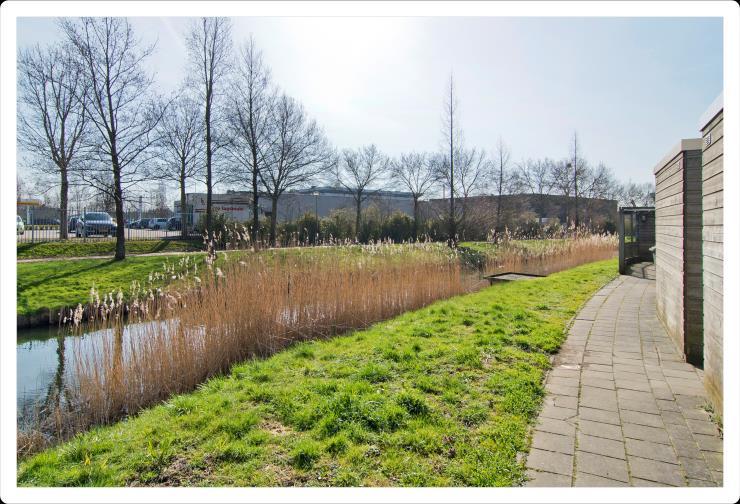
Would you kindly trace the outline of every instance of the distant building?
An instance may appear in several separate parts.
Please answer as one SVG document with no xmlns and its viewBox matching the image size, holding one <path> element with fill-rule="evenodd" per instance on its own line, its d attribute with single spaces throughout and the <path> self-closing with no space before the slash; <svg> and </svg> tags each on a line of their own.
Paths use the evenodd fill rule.
<svg viewBox="0 0 740 504">
<path fill-rule="evenodd" d="M 302 189 L 284 193 L 278 201 L 278 221 L 292 221 L 307 213 L 313 214 L 318 213 L 320 218 L 326 217 L 334 210 L 346 208 L 355 210 L 355 201 L 351 192 L 341 187 L 322 186 Z M 389 215 L 396 210 L 409 215 L 413 214 L 413 201 L 412 194 L 408 192 L 381 190 L 368 191 L 369 196 L 362 204 L 363 209 L 374 205 L 383 215 Z M 268 215 L 271 213 L 270 201 L 267 197 L 262 200 L 263 207 Z"/>
<path fill-rule="evenodd" d="M 252 216 L 252 199 L 250 193 L 243 191 L 227 191 L 227 194 L 212 194 L 212 207 L 214 211 L 224 213 L 231 219 L 240 222 L 245 222 L 251 220 Z M 206 214 L 207 200 L 207 193 L 188 193 L 186 196 L 186 202 L 185 209 L 181 211 L 181 204 L 180 200 L 175 201 L 174 206 L 176 215 L 183 215 L 183 220 L 188 223 L 197 224 L 200 218 Z"/>
<path fill-rule="evenodd" d="M 320 218 L 327 217 L 334 210 L 346 208 L 354 210 L 355 205 L 352 193 L 343 188 L 324 186 L 296 190 L 282 194 L 278 201 L 277 218 L 278 222 L 293 221 L 307 213 L 312 214 L 318 213 Z M 227 214 L 231 219 L 241 222 L 252 220 L 252 197 L 249 191 L 230 191 L 224 194 L 212 194 L 212 203 L 214 210 Z M 384 215 L 389 215 L 395 211 L 399 211 L 411 215 L 413 211 L 413 199 L 411 193 L 396 191 L 377 190 L 379 191 L 368 191 L 369 196 L 362 204 L 363 209 L 374 206 Z M 201 215 L 205 215 L 206 207 L 206 193 L 188 193 L 186 197 L 186 209 L 183 213 L 196 224 Z M 270 217 L 272 212 L 270 197 L 262 193 L 259 200 L 260 216 Z M 179 199 L 174 205 L 176 214 L 181 214 Z"/>
</svg>

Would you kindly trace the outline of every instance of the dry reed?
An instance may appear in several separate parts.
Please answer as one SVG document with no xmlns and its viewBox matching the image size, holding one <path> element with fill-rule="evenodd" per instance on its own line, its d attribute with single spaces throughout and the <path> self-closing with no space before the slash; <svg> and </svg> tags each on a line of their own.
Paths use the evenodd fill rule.
<svg viewBox="0 0 740 504">
<path fill-rule="evenodd" d="M 100 295 L 92 290 L 90 305 L 72 310 L 65 319 L 77 334 L 88 333 L 85 351 L 73 346 L 73 359 L 64 401 L 48 412 L 35 428 L 19 434 L 19 452 L 30 453 L 52 441 L 62 440 L 93 425 L 108 423 L 176 394 L 191 390 L 210 377 L 226 372 L 232 364 L 254 357 L 267 356 L 297 341 L 323 338 L 347 331 L 364 328 L 374 323 L 483 286 L 480 270 L 467 268 L 463 254 L 432 243 L 396 245 L 384 244 L 306 249 L 290 252 L 221 252 L 217 255 L 210 240 L 205 269 L 186 258 L 168 265 L 151 276 L 171 276 L 178 288 L 147 289 L 135 284 L 126 303 L 121 292 Z M 546 273 L 613 256 L 616 243 L 611 237 L 596 235 L 529 246 L 510 241 L 500 243 L 485 258 L 485 273 L 505 270 Z M 37 431 L 45 431 L 47 443 L 39 442 Z"/>
</svg>

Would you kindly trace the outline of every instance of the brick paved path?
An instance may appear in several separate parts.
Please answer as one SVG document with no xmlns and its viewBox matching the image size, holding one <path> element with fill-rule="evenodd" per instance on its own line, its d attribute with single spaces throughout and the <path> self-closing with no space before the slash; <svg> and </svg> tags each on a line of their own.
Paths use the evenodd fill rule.
<svg viewBox="0 0 740 504">
<path fill-rule="evenodd" d="M 722 441 L 717 428 L 703 408 L 707 403 L 699 370 L 684 361 L 655 315 L 655 281 L 622 275 L 592 297 L 579 313 L 547 379 L 547 395 L 534 432 L 531 450 L 527 458 L 528 486 L 722 486 Z"/>
</svg>

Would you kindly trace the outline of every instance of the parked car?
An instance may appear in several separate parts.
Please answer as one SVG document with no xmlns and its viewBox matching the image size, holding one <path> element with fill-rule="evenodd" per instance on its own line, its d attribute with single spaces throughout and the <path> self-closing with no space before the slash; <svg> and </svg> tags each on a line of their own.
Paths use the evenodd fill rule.
<svg viewBox="0 0 740 504">
<path fill-rule="evenodd" d="M 20 235 L 24 234 L 25 230 L 25 226 L 23 221 L 21 217 L 17 215 L 16 224 L 17 234 Z"/>
<path fill-rule="evenodd" d="M 117 228 L 117 224 L 107 212 L 88 212 L 81 216 L 77 221 L 75 231 L 77 237 L 96 235 L 106 235 L 111 236 L 115 235 Z"/>
<path fill-rule="evenodd" d="M 69 233 L 75 232 L 76 230 L 77 223 L 79 219 L 79 216 L 74 215 L 76 216 L 71 216 L 68 221 L 68 225 L 67 229 Z"/>
<path fill-rule="evenodd" d="M 149 228 L 149 224 L 152 219 L 146 218 L 142 218 L 139 222 L 138 229 L 145 229 Z"/>
<path fill-rule="evenodd" d="M 167 222 L 167 230 L 181 230 L 182 228 L 182 221 L 180 217 L 171 217 Z"/>
<path fill-rule="evenodd" d="M 149 221 L 149 223 L 148 227 L 153 230 L 167 229 L 168 219 L 164 218 L 154 218 Z"/>
</svg>

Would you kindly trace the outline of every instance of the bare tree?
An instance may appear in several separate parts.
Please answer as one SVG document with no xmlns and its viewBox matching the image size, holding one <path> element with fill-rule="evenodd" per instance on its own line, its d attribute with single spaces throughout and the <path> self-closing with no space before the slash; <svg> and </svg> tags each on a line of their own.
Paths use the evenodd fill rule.
<svg viewBox="0 0 740 504">
<path fill-rule="evenodd" d="M 159 132 L 157 146 L 161 152 L 160 162 L 155 166 L 156 170 L 151 177 L 178 182 L 179 187 L 181 219 L 181 234 L 185 238 L 188 234 L 188 223 L 185 217 L 186 211 L 186 183 L 200 171 L 203 163 L 204 139 L 204 125 L 202 116 L 197 102 L 187 95 L 182 94 L 173 99 L 158 128 Z"/>
<path fill-rule="evenodd" d="M 306 184 L 317 176 L 328 171 L 333 164 L 334 156 L 322 131 L 314 120 L 308 118 L 302 105 L 292 98 L 284 94 L 275 100 L 271 120 L 269 145 L 266 152 L 265 161 L 259 171 L 259 176 L 266 193 L 271 200 L 270 243 L 274 246 L 276 242 L 276 232 L 278 201 L 280 197 L 286 190 Z"/>
<path fill-rule="evenodd" d="M 58 177 L 60 215 L 59 238 L 67 239 L 68 195 L 71 175 L 78 157 L 82 152 L 87 119 L 84 104 L 86 96 L 82 70 L 70 53 L 69 47 L 50 47 L 43 50 L 37 46 L 20 53 L 18 63 L 19 89 L 19 104 L 24 108 L 19 114 L 18 137 L 20 145 L 34 158 L 34 166 L 44 174 L 52 174 Z"/>
<path fill-rule="evenodd" d="M 387 172 L 389 163 L 388 159 L 373 144 L 356 150 L 345 149 L 342 154 L 341 162 L 336 163 L 335 174 L 335 181 L 345 188 L 352 195 L 355 205 L 356 212 L 355 221 L 355 234 L 359 237 L 361 221 L 362 203 L 373 194 L 377 192 L 372 186 L 377 184 Z"/>
<path fill-rule="evenodd" d="M 251 185 L 252 197 L 252 239 L 256 243 L 258 239 L 259 227 L 259 193 L 260 175 L 270 141 L 271 116 L 274 99 L 270 83 L 270 72 L 263 59 L 262 53 L 257 48 L 252 36 L 242 48 L 231 89 L 229 122 L 233 132 L 230 148 L 232 155 L 242 169 L 246 170 L 247 182 Z M 243 180 L 243 174 L 239 173 L 236 178 Z"/>
<path fill-rule="evenodd" d="M 586 177 L 586 169 L 583 160 L 580 159 L 580 153 L 577 132 L 574 131 L 573 136 L 573 141 L 571 154 L 572 158 L 573 182 L 573 190 L 575 205 L 575 210 L 574 221 L 576 228 L 579 226 L 579 179 Z"/>
<path fill-rule="evenodd" d="M 404 186 L 411 193 L 413 200 L 413 235 L 414 239 L 418 239 L 419 210 L 419 201 L 432 187 L 436 180 L 433 161 L 430 157 L 423 153 L 409 152 L 401 155 L 400 159 L 392 161 L 389 165 L 392 179 Z"/>
<path fill-rule="evenodd" d="M 214 170 L 213 155 L 225 142 L 216 127 L 218 122 L 215 117 L 216 100 L 226 83 L 231 67 L 231 20 L 225 17 L 203 17 L 193 23 L 187 36 L 187 43 L 191 67 L 193 71 L 191 77 L 198 86 L 204 116 L 205 150 L 206 215 L 205 229 L 210 233 L 212 226 L 212 198 L 214 182 Z"/>
<path fill-rule="evenodd" d="M 494 188 L 497 194 L 496 217 L 496 228 L 501 228 L 501 217 L 503 204 L 502 199 L 503 194 L 507 193 L 512 181 L 509 171 L 510 152 L 508 146 L 504 143 L 503 139 L 499 137 L 496 148 L 494 176 Z"/>
<path fill-rule="evenodd" d="M 154 46 L 140 47 L 127 18 L 101 18 L 83 18 L 79 21 L 63 20 L 61 25 L 69 41 L 75 49 L 81 65 L 85 89 L 89 99 L 84 101 L 86 114 L 98 134 L 93 142 L 93 157 L 81 173 L 83 180 L 110 195 L 114 201 L 117 226 L 115 260 L 125 259 L 124 194 L 129 186 L 138 182 L 142 166 L 151 160 L 152 154 L 150 147 L 154 139 L 154 131 L 165 109 L 154 101 L 145 99 L 153 80 L 143 69 L 142 61 L 153 52 Z"/>
<path fill-rule="evenodd" d="M 457 193 L 462 199 L 460 218 L 459 222 L 456 227 L 462 226 L 463 231 L 467 231 L 471 223 L 471 218 L 469 198 L 479 193 L 486 187 L 490 173 L 490 162 L 487 157 L 485 151 L 474 148 L 468 149 L 461 145 L 455 152 L 454 160 L 456 168 L 454 185 Z"/>
<path fill-rule="evenodd" d="M 447 158 L 441 157 L 436 164 L 436 168 L 441 177 L 438 177 L 446 186 L 449 191 L 449 209 L 447 217 L 448 225 L 448 244 L 453 247 L 457 242 L 457 216 L 455 200 L 455 151 L 459 149 L 462 135 L 458 125 L 458 103 L 455 91 L 453 74 L 450 75 L 448 93 L 445 99 L 442 123 L 442 130 Z"/>
<path fill-rule="evenodd" d="M 530 159 L 523 162 L 518 165 L 517 173 L 518 185 L 527 191 L 535 201 L 535 209 L 538 215 L 539 224 L 542 224 L 542 218 L 546 211 L 545 204 L 553 186 L 553 182 L 551 178 L 551 170 L 554 164 L 552 160 L 546 158 L 543 160 L 534 160 Z"/>
</svg>

